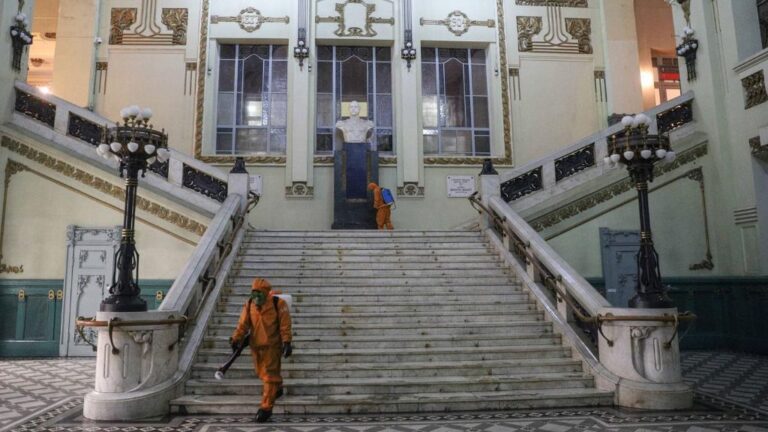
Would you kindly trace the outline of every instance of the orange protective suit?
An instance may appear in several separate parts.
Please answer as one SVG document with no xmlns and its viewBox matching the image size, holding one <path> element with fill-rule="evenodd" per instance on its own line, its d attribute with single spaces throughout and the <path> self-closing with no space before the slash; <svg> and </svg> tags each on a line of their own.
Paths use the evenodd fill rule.
<svg viewBox="0 0 768 432">
<path fill-rule="evenodd" d="M 377 184 L 372 182 L 368 186 L 369 190 L 373 191 L 374 202 L 373 207 L 377 210 L 376 217 L 377 228 L 381 230 L 386 229 L 392 230 L 393 226 L 391 222 L 391 210 L 389 206 L 384 203 L 382 196 L 381 189 Z"/>
<path fill-rule="evenodd" d="M 287 303 L 283 299 L 278 299 L 278 310 L 275 310 L 273 296 L 270 283 L 264 279 L 256 278 L 252 284 L 252 291 L 261 291 L 266 296 L 266 300 L 259 306 L 253 300 L 246 302 L 241 312 L 238 324 L 231 338 L 235 342 L 240 342 L 250 328 L 251 334 L 249 344 L 251 351 L 255 371 L 263 383 L 263 389 L 261 403 L 261 409 L 271 411 L 273 407 L 278 391 L 282 388 L 281 367 L 281 357 L 284 343 L 290 343 L 292 339 L 291 318 Z"/>
</svg>

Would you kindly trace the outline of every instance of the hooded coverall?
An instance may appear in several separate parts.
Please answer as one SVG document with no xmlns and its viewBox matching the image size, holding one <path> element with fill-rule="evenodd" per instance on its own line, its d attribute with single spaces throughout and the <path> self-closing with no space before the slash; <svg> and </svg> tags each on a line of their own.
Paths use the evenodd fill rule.
<svg viewBox="0 0 768 432">
<path fill-rule="evenodd" d="M 369 190 L 373 191 L 374 202 L 373 207 L 377 210 L 376 217 L 377 228 L 381 230 L 386 229 L 392 230 L 393 226 L 391 222 L 391 210 L 389 206 L 384 203 L 382 196 L 381 189 L 377 184 L 372 182 L 368 186 Z"/>
<path fill-rule="evenodd" d="M 240 342 L 250 328 L 251 332 L 249 344 L 251 351 L 255 371 L 263 383 L 263 389 L 260 409 L 272 411 L 278 390 L 282 387 L 281 366 L 282 344 L 291 342 L 292 336 L 290 311 L 286 302 L 278 298 L 278 312 L 274 307 L 273 295 L 270 283 L 266 280 L 257 278 L 253 281 L 252 291 L 262 291 L 267 299 L 261 305 L 257 305 L 254 301 L 246 302 L 240 315 L 239 321 L 231 339 L 236 342 Z"/>
</svg>

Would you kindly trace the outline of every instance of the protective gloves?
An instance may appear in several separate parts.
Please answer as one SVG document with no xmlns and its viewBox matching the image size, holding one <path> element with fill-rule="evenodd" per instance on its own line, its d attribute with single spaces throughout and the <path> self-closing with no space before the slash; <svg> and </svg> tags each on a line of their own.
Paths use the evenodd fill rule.
<svg viewBox="0 0 768 432">
<path fill-rule="evenodd" d="M 282 351 L 284 358 L 288 358 L 292 353 L 292 346 L 290 342 L 285 342 L 282 347 Z"/>
</svg>

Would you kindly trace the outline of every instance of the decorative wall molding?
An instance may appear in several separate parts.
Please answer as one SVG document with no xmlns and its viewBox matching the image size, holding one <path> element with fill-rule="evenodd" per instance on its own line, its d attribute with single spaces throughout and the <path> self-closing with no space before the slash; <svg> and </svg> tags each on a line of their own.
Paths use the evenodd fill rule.
<svg viewBox="0 0 768 432">
<path fill-rule="evenodd" d="M 757 72 L 742 79 L 742 84 L 744 91 L 745 105 L 745 109 L 749 109 L 768 101 L 768 92 L 766 92 L 764 73 L 762 69 Z"/>
<path fill-rule="evenodd" d="M 598 205 L 633 189 L 633 184 L 629 176 L 625 178 L 563 206 L 542 216 L 535 218 L 529 222 L 532 227 L 539 232 L 556 225 L 580 214 Z M 658 165 L 654 166 L 654 178 L 658 177 L 690 163 L 708 154 L 708 148 L 706 144 L 701 144 L 692 148 L 680 153 L 674 161 L 670 163 Z"/>
<path fill-rule="evenodd" d="M 294 181 L 292 186 L 286 186 L 286 198 L 314 198 L 314 187 L 309 185 L 304 181 Z"/>
<path fill-rule="evenodd" d="M 289 24 L 290 20 L 289 16 L 277 17 L 269 17 L 263 16 L 259 10 L 252 7 L 248 7 L 240 11 L 239 15 L 235 16 L 225 16 L 211 15 L 211 24 L 217 24 L 227 22 L 231 22 L 238 23 L 241 29 L 250 33 L 259 30 L 264 23 L 280 23 Z"/>
<path fill-rule="evenodd" d="M 760 137 L 758 136 L 750 139 L 749 142 L 752 156 L 764 162 L 768 163 L 768 145 L 761 145 Z"/>
<path fill-rule="evenodd" d="M 420 20 L 420 25 L 440 25 L 444 26 L 452 33 L 456 36 L 459 37 L 466 33 L 473 26 L 479 26 L 491 28 L 495 27 L 495 21 L 491 19 L 483 20 L 471 20 L 466 13 L 458 10 L 453 10 L 445 19 L 439 20 L 433 20 L 422 18 Z"/>
<path fill-rule="evenodd" d="M 518 100 L 518 101 L 522 99 L 522 94 L 520 80 L 520 68 L 509 68 L 509 75 L 512 82 L 512 92 L 513 100 Z"/>
<path fill-rule="evenodd" d="M 3 135 L 0 146 L 31 160 L 91 188 L 111 196 L 123 202 L 125 193 L 124 189 L 94 175 L 75 167 L 68 163 L 57 159 L 51 156 Z M 175 211 L 171 210 L 160 204 L 139 196 L 137 200 L 137 208 L 196 235 L 202 236 L 206 229 L 205 225 Z M 115 207 L 120 211 L 123 211 L 119 207 Z"/>
<path fill-rule="evenodd" d="M 595 80 L 595 84 L 596 102 L 607 102 L 607 90 L 606 75 L 604 70 L 595 70 L 594 74 Z"/>
<path fill-rule="evenodd" d="M 511 112 L 509 92 L 509 74 L 507 56 L 507 48 L 505 27 L 504 0 L 496 0 L 497 22 L 501 24 L 497 26 L 498 36 L 499 64 L 498 69 L 500 72 L 503 126 L 504 154 L 502 158 L 493 158 L 492 162 L 499 166 L 512 164 L 512 142 L 511 119 Z"/>
<path fill-rule="evenodd" d="M 701 195 L 702 207 L 702 213 L 704 221 L 704 227 L 706 247 L 705 257 L 702 261 L 690 265 L 688 269 L 693 271 L 702 270 L 713 270 L 715 266 L 713 261 L 713 257 L 711 251 L 710 234 L 709 229 L 706 199 L 706 195 L 703 169 L 700 167 L 690 171 L 686 175 L 687 178 L 698 183 Z"/>
<path fill-rule="evenodd" d="M 2 210 L 2 216 L 0 219 L 0 274 L 8 273 L 19 274 L 24 273 L 24 265 L 10 265 L 3 263 L 3 241 L 6 230 L 5 224 L 7 209 L 7 200 L 10 183 L 13 176 L 22 172 L 27 171 L 27 167 L 9 158 L 6 163 L 5 170 Z"/>
<path fill-rule="evenodd" d="M 561 7 L 584 8 L 588 7 L 588 0 L 516 0 L 516 5 L 523 6 L 554 6 Z"/>
<path fill-rule="evenodd" d="M 522 52 L 557 53 L 584 54 L 593 54 L 593 48 L 591 42 L 591 18 L 563 18 L 561 6 L 548 5 L 546 20 L 547 25 L 546 30 L 541 40 L 534 40 L 544 29 L 544 18 L 539 16 L 517 16 L 518 50 Z"/>
<path fill-rule="evenodd" d="M 97 61 L 95 64 L 95 77 L 93 85 L 93 94 L 106 94 L 108 78 L 108 62 L 104 61 Z"/>
<path fill-rule="evenodd" d="M 407 198 L 424 198 L 424 187 L 419 185 L 417 182 L 404 182 L 403 186 L 399 186 L 397 189 L 397 193 L 398 197 Z"/>
<path fill-rule="evenodd" d="M 184 89 L 184 95 L 193 95 L 195 87 L 196 76 L 198 72 L 197 67 L 197 62 L 187 62 L 185 66 Z"/>
<path fill-rule="evenodd" d="M 334 34 L 340 37 L 373 37 L 378 34 L 373 28 L 373 24 L 386 24 L 395 25 L 395 18 L 387 18 L 373 17 L 372 15 L 376 8 L 375 3 L 368 3 L 362 0 L 348 0 L 336 4 L 335 9 L 337 16 L 329 16 L 325 17 L 315 16 L 315 23 L 336 23 L 338 27 Z M 346 8 L 351 5 L 360 5 L 365 8 L 365 18 L 364 28 L 357 25 L 350 25 L 346 17 Z M 355 24 L 364 24 L 362 23 L 352 23 Z"/>
<path fill-rule="evenodd" d="M 111 25 L 109 45 L 186 45 L 187 39 L 188 17 L 188 8 L 158 8 L 158 1 L 159 0 L 142 0 L 141 8 L 111 8 Z M 164 25 L 169 32 L 163 30 L 160 25 Z M 160 13 L 160 18 L 158 23 L 158 9 Z M 133 24 L 137 24 L 132 30 Z"/>
</svg>

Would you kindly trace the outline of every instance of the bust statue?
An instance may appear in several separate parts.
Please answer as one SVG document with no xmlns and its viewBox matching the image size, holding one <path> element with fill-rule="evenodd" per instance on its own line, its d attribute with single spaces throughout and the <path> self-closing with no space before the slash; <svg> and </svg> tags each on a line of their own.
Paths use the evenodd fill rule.
<svg viewBox="0 0 768 432">
<path fill-rule="evenodd" d="M 369 120 L 364 120 L 359 117 L 360 111 L 360 107 L 358 101 L 352 101 L 349 107 L 350 117 L 345 120 L 339 120 L 336 124 L 336 128 L 340 130 L 343 134 L 344 142 L 349 143 L 362 143 L 366 142 L 370 133 L 374 127 L 374 123 Z"/>
</svg>

